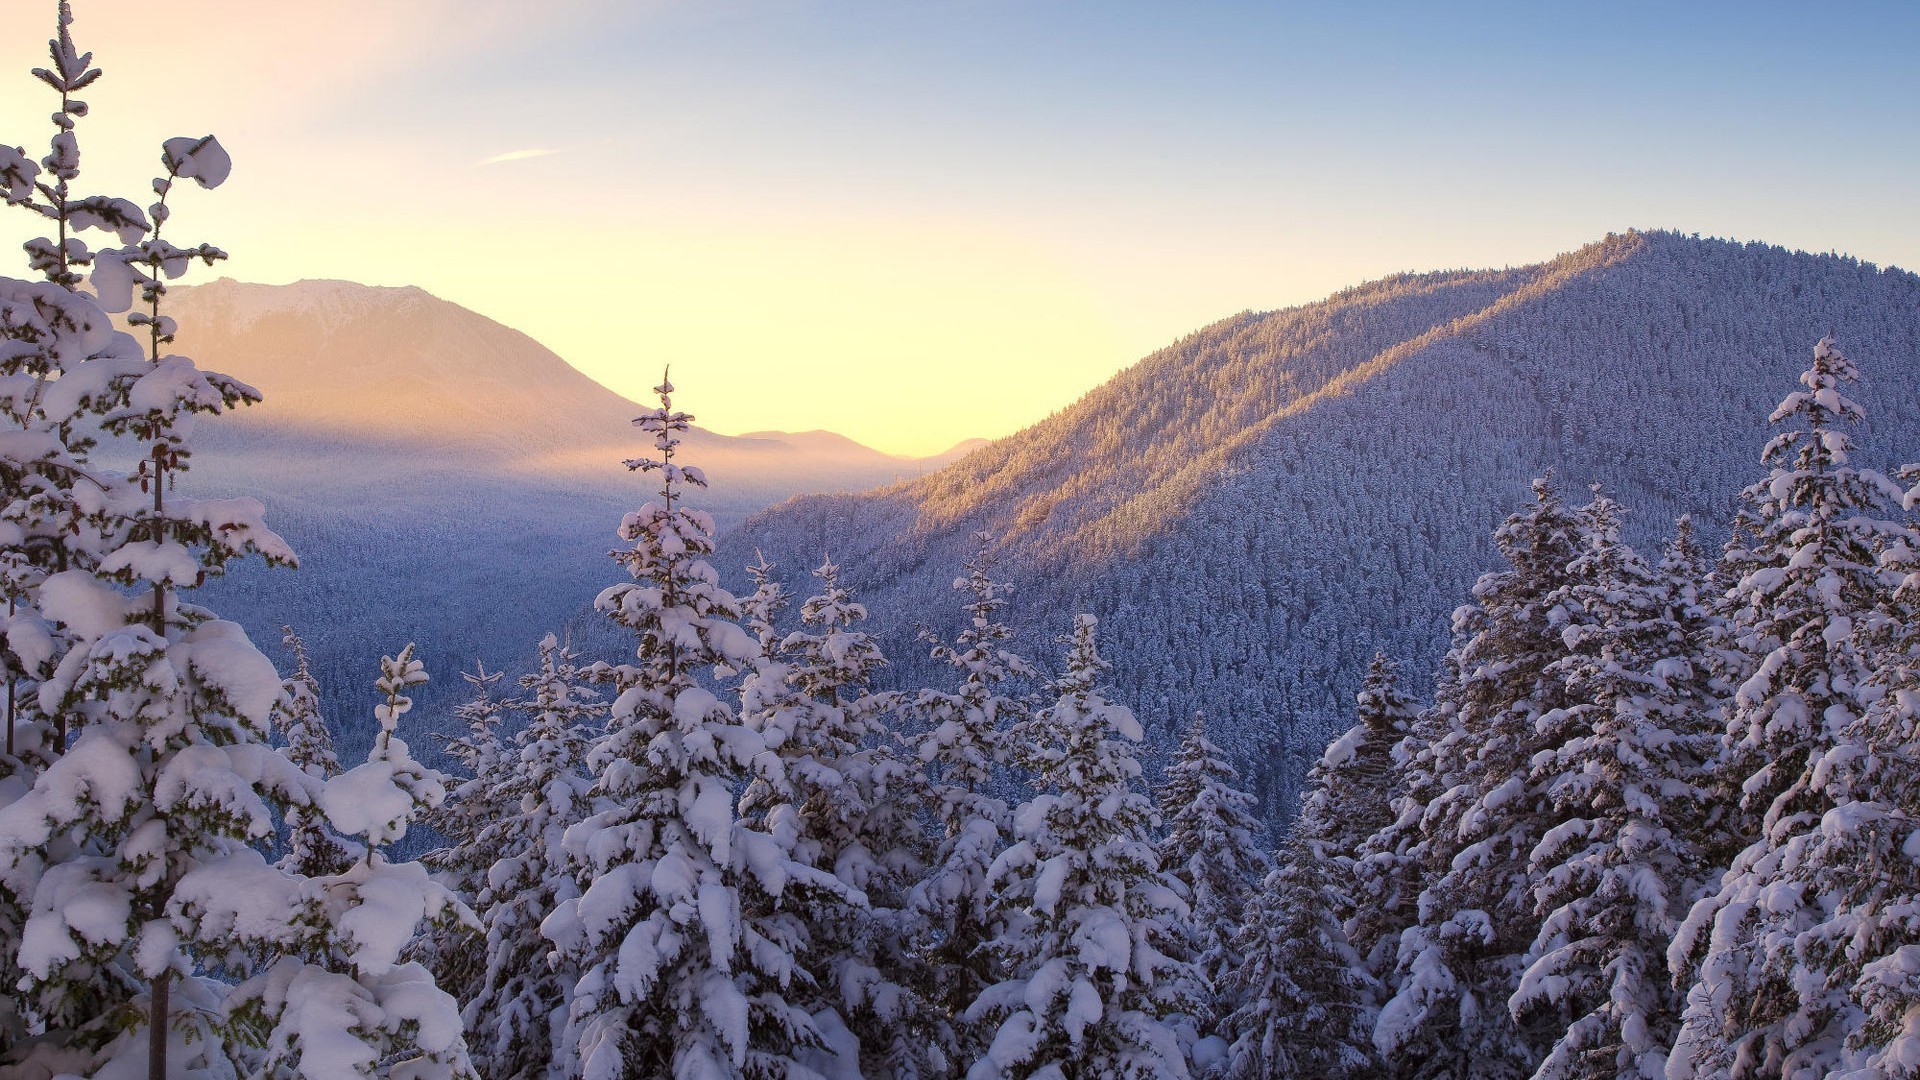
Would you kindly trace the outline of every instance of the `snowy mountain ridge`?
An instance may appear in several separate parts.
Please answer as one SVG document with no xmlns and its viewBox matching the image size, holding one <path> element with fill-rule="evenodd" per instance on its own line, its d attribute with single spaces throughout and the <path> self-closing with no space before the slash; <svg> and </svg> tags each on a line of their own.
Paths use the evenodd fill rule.
<svg viewBox="0 0 1920 1080">
<path fill-rule="evenodd" d="M 1692 512 L 1717 544 L 1738 490 L 1753 478 L 1769 412 L 1819 338 L 1832 330 L 1862 366 L 1871 425 L 1861 441 L 1887 464 L 1920 450 L 1920 402 L 1909 390 L 1920 364 L 1920 278 L 1845 258 L 1655 232 L 1617 235 L 1536 267 L 1391 276 L 1298 308 L 1228 317 L 1148 357 L 1053 417 L 938 472 L 865 496 L 804 496 L 754 518 L 722 540 L 723 573 L 762 553 L 796 574 L 830 549 L 849 582 L 888 626 L 954 618 L 947 588 L 977 529 L 995 532 L 1004 569 L 1017 583 L 1012 618 L 1037 642 L 1062 632 L 1072 611 L 1097 614 L 1119 689 L 1164 747 L 1194 711 L 1204 711 L 1242 762 L 1267 772 L 1268 798 L 1277 800 L 1345 719 L 1375 649 L 1426 672 L 1444 644 L 1447 619 L 1478 573 L 1493 565 L 1492 526 L 1528 500 L 1528 480 L 1552 467 L 1570 497 L 1598 481 L 1630 508 L 1628 535 L 1651 543 Z M 887 642 L 898 678 L 910 684 L 924 664 L 905 630 Z"/>
</svg>

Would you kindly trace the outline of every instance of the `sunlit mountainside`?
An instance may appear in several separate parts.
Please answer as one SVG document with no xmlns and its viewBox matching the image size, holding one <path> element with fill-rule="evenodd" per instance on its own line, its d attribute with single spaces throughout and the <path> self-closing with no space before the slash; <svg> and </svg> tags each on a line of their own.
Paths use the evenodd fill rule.
<svg viewBox="0 0 1920 1080">
<path fill-rule="evenodd" d="M 1299 308 L 1229 317 L 1155 353 L 1052 418 L 933 474 L 870 495 L 804 496 L 748 521 L 725 540 L 723 573 L 759 552 L 801 574 L 828 549 L 894 636 L 889 654 L 909 684 L 922 650 L 908 640 L 914 623 L 958 621 L 949 587 L 977 529 L 994 531 L 1002 569 L 1018 583 L 1013 616 L 1036 642 L 1066 631 L 1073 611 L 1098 614 L 1120 691 L 1162 745 L 1198 710 L 1249 765 L 1276 764 L 1264 781 L 1272 796 L 1348 722 L 1351 699 L 1376 648 L 1428 672 L 1445 642 L 1447 618 L 1478 574 L 1493 565 L 1492 526 L 1529 502 L 1528 480 L 1551 468 L 1571 501 L 1597 481 L 1630 507 L 1629 536 L 1650 545 L 1691 512 L 1717 544 L 1740 488 L 1757 477 L 1766 418 L 1824 334 L 1833 333 L 1860 363 L 1871 426 L 1861 437 L 1872 463 L 1884 465 L 1920 454 L 1920 398 L 1913 389 L 1920 346 L 1920 278 L 1838 257 L 1658 233 L 1615 236 L 1540 266 L 1396 276 Z"/>
<path fill-rule="evenodd" d="M 297 574 L 248 565 L 210 588 L 208 601 L 232 610 L 270 652 L 284 622 L 305 635 L 329 693 L 350 693 L 381 655 L 415 639 L 438 677 L 428 696 L 461 693 L 454 669 L 515 664 L 530 656 L 538 636 L 523 641 L 526 626 L 558 626 L 622 573 L 608 557 L 621 516 L 644 501 L 650 486 L 621 464 L 645 446 L 630 423 L 642 407 L 601 386 L 525 335 L 418 289 L 372 287 L 334 280 L 267 286 L 223 280 L 169 294 L 180 325 L 177 348 L 260 389 L 265 402 L 201 426 L 189 480 L 198 490 L 258 495 L 303 562 Z M 825 431 L 728 436 L 697 429 L 687 438 L 687 456 L 705 469 L 713 484 L 703 503 L 723 526 L 798 492 L 863 490 L 924 472 L 972 447 L 931 459 L 895 458 Z"/>
</svg>

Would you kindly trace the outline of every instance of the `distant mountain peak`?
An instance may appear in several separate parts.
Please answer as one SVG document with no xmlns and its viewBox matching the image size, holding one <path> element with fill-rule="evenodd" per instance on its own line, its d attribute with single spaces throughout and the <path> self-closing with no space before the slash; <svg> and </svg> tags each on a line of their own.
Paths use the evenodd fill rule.
<svg viewBox="0 0 1920 1080">
<path fill-rule="evenodd" d="M 1298 307 L 1228 316 L 1149 355 L 1051 417 L 924 477 L 858 497 L 800 497 L 751 519 L 723 540 L 722 572 L 765 557 L 789 565 L 828 544 L 882 626 L 956 611 L 949 586 L 982 529 L 995 533 L 1003 574 L 1018 586 L 1009 616 L 1034 635 L 1059 634 L 1069 613 L 1096 613 L 1120 695 L 1163 735 L 1202 711 L 1250 761 L 1318 744 L 1350 723 L 1347 710 L 1376 648 L 1420 668 L 1435 658 L 1475 576 L 1495 565 L 1492 528 L 1529 501 L 1528 480 L 1553 467 L 1570 502 L 1596 480 L 1631 510 L 1628 531 L 1651 552 L 1683 511 L 1709 531 L 1725 527 L 1737 490 L 1757 477 L 1772 406 L 1793 386 L 1819 337 L 1833 332 L 1863 371 L 1863 462 L 1882 466 L 1919 457 L 1920 277 L 1844 257 L 1653 230 L 1628 230 L 1533 266 L 1391 275 Z M 925 675 L 909 635 L 886 642 L 904 686 Z"/>
</svg>

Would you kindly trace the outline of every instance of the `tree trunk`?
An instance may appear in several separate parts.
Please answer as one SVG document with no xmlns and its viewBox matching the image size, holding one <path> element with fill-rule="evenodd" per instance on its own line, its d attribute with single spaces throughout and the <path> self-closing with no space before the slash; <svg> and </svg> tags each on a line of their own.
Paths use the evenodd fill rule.
<svg viewBox="0 0 1920 1080">
<path fill-rule="evenodd" d="M 169 998 L 171 970 L 159 974 L 152 983 L 149 1022 L 150 1026 L 148 1080 L 167 1080 L 167 1048 L 169 1025 Z"/>
</svg>

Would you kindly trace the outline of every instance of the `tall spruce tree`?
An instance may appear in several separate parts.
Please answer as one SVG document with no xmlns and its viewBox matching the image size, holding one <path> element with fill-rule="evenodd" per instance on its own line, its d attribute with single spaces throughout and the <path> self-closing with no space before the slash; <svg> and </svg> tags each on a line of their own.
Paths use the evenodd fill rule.
<svg viewBox="0 0 1920 1080">
<path fill-rule="evenodd" d="M 1509 518 L 1496 532 L 1496 544 L 1512 568 L 1483 575 L 1473 589 L 1474 602 L 1454 613 L 1454 641 L 1436 697 L 1436 730 L 1424 751 L 1433 800 L 1418 810 L 1417 835 L 1405 849 L 1427 875 L 1415 922 L 1400 935 L 1393 995 L 1381 1009 L 1375 1042 L 1397 1075 L 1517 1077 L 1531 1074 L 1565 1023 L 1546 1016 L 1519 1025 L 1506 1008 L 1539 928 L 1528 869 L 1530 855 L 1552 822 L 1550 803 L 1529 777 L 1534 755 L 1551 749 L 1536 726 L 1541 716 L 1570 703 L 1555 664 L 1565 656 L 1563 592 L 1570 564 L 1582 549 L 1580 522 L 1564 506 L 1547 478 L 1534 482 L 1535 507 Z"/>
<path fill-rule="evenodd" d="M 1314 822 L 1311 830 L 1326 862 L 1324 870 L 1336 899 L 1335 910 L 1367 973 L 1376 978 L 1392 965 L 1388 952 L 1400 929 L 1412 922 L 1412 904 L 1419 888 L 1399 852 L 1377 847 L 1374 838 L 1387 836 L 1398 816 L 1394 805 L 1404 779 L 1394 754 L 1410 734 L 1419 712 L 1413 699 L 1399 688 L 1398 667 L 1383 654 L 1376 653 L 1356 700 L 1356 724 L 1331 744 L 1309 775 L 1308 791 L 1302 802 L 1301 820 Z"/>
<path fill-rule="evenodd" d="M 764 694 L 753 722 L 783 765 L 785 784 L 756 784 L 742 801 L 749 813 L 781 800 L 791 804 L 794 858 L 841 880 L 846 890 L 802 899 L 810 943 L 803 962 L 819 983 L 812 1011 L 833 1010 L 861 1047 L 861 1057 L 870 1074 L 910 1078 L 931 1074 L 938 1066 L 928 1011 L 914 991 L 911 938 L 904 911 L 908 890 L 923 874 L 926 852 L 915 810 L 921 802 L 921 769 L 902 753 L 891 719 L 899 696 L 873 690 L 872 679 L 885 661 L 876 642 L 861 627 L 867 612 L 839 581 L 839 568 L 829 560 L 815 570 L 820 590 L 801 605 L 801 628 L 783 638 L 779 650 L 785 692 Z M 776 830 L 782 817 L 776 810 L 771 819 Z"/>
<path fill-rule="evenodd" d="M 1227 1080 L 1279 1080 L 1296 1076 L 1350 1080 L 1383 1075 L 1383 1067 L 1371 1039 L 1375 1011 L 1372 983 L 1339 922 L 1336 910 L 1347 901 L 1326 871 L 1333 864 L 1316 842 L 1298 830 L 1283 844 L 1233 941 L 1244 962 L 1226 975 L 1226 988 L 1236 1005 L 1221 1029 L 1228 1044 L 1224 1073 Z"/>
<path fill-rule="evenodd" d="M 1548 797 L 1555 821 L 1530 855 L 1535 903 L 1543 919 L 1510 1005 L 1517 1019 L 1539 1011 L 1572 1019 L 1534 1075 L 1538 1078 L 1661 1077 L 1681 1005 L 1665 961 L 1665 945 L 1708 874 L 1692 828 L 1705 814 L 1707 793 L 1699 786 L 1715 744 L 1704 640 L 1690 633 L 1690 589 L 1648 564 L 1620 538 L 1622 509 L 1598 492 L 1583 514 L 1586 550 L 1568 566 L 1569 581 L 1555 601 L 1566 616 L 1562 634 L 1571 652 L 1552 667 L 1565 680 L 1569 703 L 1540 716 L 1538 726 L 1550 745 L 1533 759 L 1530 783 Z M 1698 565 L 1685 529 L 1665 565 L 1672 569 Z"/>
<path fill-rule="evenodd" d="M 446 740 L 446 754 L 459 765 L 459 778 L 444 800 L 429 815 L 428 823 L 446 842 L 425 854 L 422 859 L 460 897 L 472 904 L 485 887 L 492 867 L 509 850 L 501 847 L 496 826 L 508 809 L 495 794 L 507 755 L 498 730 L 505 716 L 497 685 L 503 676 L 476 662 L 476 671 L 462 674 L 473 696 L 453 709 L 454 716 L 467 730 Z M 485 943 L 471 927 L 455 923 L 438 930 L 427 949 L 437 981 L 464 1002 L 473 1000 L 480 992 L 486 966 Z"/>
<path fill-rule="evenodd" d="M 540 935 L 541 922 L 580 891 L 568 872 L 563 842 L 566 829 L 605 807 L 592 801 L 592 782 L 583 765 L 605 707 L 586 684 L 572 652 L 549 633 L 539 643 L 536 669 L 519 680 L 522 696 L 503 704 L 508 711 L 526 716 L 526 723 L 515 732 L 501 769 L 486 778 L 491 787 L 487 802 L 499 808 L 500 818 L 486 825 L 476 839 L 479 849 L 496 853 L 473 901 L 480 927 L 482 962 L 476 989 L 462 1010 L 476 1063 L 488 1077 L 565 1077 L 575 1074 L 574 1049 L 561 1041 L 578 973 L 549 962 L 550 944 Z"/>
<path fill-rule="evenodd" d="M 1261 844 L 1262 824 L 1252 813 L 1254 798 L 1239 788 L 1239 776 L 1221 749 L 1206 738 L 1203 719 L 1196 715 L 1164 776 L 1156 798 L 1168 831 L 1158 847 L 1161 866 L 1186 892 L 1191 914 L 1184 924 L 1185 949 L 1197 975 L 1196 993 L 1211 1004 L 1201 1019 L 1209 1026 L 1238 1006 L 1228 987 L 1227 975 L 1239 969 L 1246 958 L 1235 941 L 1238 930 L 1247 922 L 1256 887 L 1273 867 Z"/>
<path fill-rule="evenodd" d="M 968 1013 L 999 1024 L 986 1054 L 968 1069 L 969 1080 L 1009 1077 L 1112 1078 L 1185 1078 L 1189 1071 L 1175 1026 L 1195 1006 L 1185 991 L 1192 977 L 1169 953 L 1188 908 L 1161 871 L 1149 834 L 1158 825 L 1152 803 L 1140 789 L 1140 767 L 1130 747 L 1144 736 L 1131 711 L 1107 700 L 1097 684 L 1106 666 L 1095 648 L 1093 616 L 1077 616 L 1064 673 L 1049 686 L 1055 700 L 1021 728 L 1019 764 L 1032 772 L 1043 790 L 1014 814 L 1015 842 L 994 861 L 987 878 L 1000 896 L 1000 932 L 988 945 L 1008 972 L 1006 979 L 983 992 Z"/>
<path fill-rule="evenodd" d="M 987 873 L 1011 833 L 1011 810 L 1001 793 L 1011 729 L 1029 714 L 1024 699 L 1008 691 L 1037 674 L 1031 665 L 1009 647 L 1013 633 L 1002 616 L 1010 586 L 993 578 L 988 557 L 991 535 L 979 532 L 974 538 L 979 546 L 952 587 L 966 596 L 967 624 L 952 643 L 936 643 L 930 655 L 961 675 L 957 690 L 923 689 L 905 710 L 913 730 L 912 745 L 929 773 L 931 813 L 940 833 L 924 879 L 911 890 L 910 912 L 923 956 L 921 994 L 947 1022 L 940 1046 L 952 1069 L 963 1069 L 985 1051 L 992 1029 L 965 1016 L 970 1005 L 1001 976 L 992 954 L 978 946 L 995 936 L 995 910 Z"/>
<path fill-rule="evenodd" d="M 837 879 L 795 860 L 781 833 L 746 828 L 735 811 L 734 790 L 772 762 L 762 735 L 746 726 L 696 676 L 704 669 L 735 672 L 752 657 L 756 644 L 735 622 L 740 610 L 705 558 L 712 553 L 713 520 L 682 503 L 688 489 L 706 486 L 702 472 L 676 461 L 676 449 L 692 418 L 672 409 L 670 382 L 657 387 L 661 405 L 636 420 L 660 456 L 628 462 L 632 468 L 661 474 L 660 496 L 624 518 L 619 535 L 633 546 L 616 554 L 635 578 L 602 591 L 595 605 L 637 636 L 635 661 L 618 668 L 607 732 L 596 741 L 587 759 L 596 776 L 592 796 L 608 806 L 566 831 L 566 863 L 582 895 L 564 900 L 542 926 L 562 962 L 580 972 L 563 1037 L 589 1080 L 667 1077 L 688 1080 L 743 1076 L 782 1077 L 802 1069 L 795 1055 L 822 1044 L 812 1016 L 788 999 L 808 978 L 798 961 L 809 943 L 799 903 L 804 890 L 845 891 Z"/>
<path fill-rule="evenodd" d="M 0 149 L 0 183 L 8 202 L 39 216 L 54 233 L 27 242 L 28 263 L 44 282 L 0 281 L 1 409 L 14 426 L 0 462 L 5 581 L 11 618 L 7 640 L 9 776 L 0 788 L 0 889 L 12 914 L 0 918 L 13 984 L 13 1012 L 35 1036 L 5 1049 L 6 1057 L 65 1053 L 63 1069 L 128 1068 L 144 1051 L 150 1076 L 215 1066 L 229 1048 L 222 1007 L 229 984 L 202 976 L 228 956 L 224 933 L 183 911 L 178 890 L 188 875 L 259 853 L 273 831 L 274 807 L 313 801 L 312 779 L 266 745 L 280 678 L 238 627 L 182 600 L 181 595 L 245 555 L 291 565 L 293 554 L 263 523 L 256 499 L 186 500 L 172 490 L 188 463 L 194 420 L 260 399 L 253 389 L 168 352 L 175 325 L 163 309 L 168 280 L 225 255 L 209 245 L 181 246 L 165 230 L 181 180 L 216 188 L 231 164 L 212 136 L 166 140 L 152 205 L 78 193 L 80 93 L 102 74 L 73 43 L 70 9 L 61 3 L 48 66 L 34 74 L 60 97 L 49 153 L 37 163 L 15 148 Z M 140 450 L 133 477 L 112 474 L 92 458 L 104 436 Z M 116 233 L 122 247 L 91 249 L 80 234 L 91 228 Z M 115 331 L 108 314 L 135 307 L 126 320 L 138 337 Z M 94 296 L 79 293 L 82 268 L 91 265 Z"/>
<path fill-rule="evenodd" d="M 320 690 L 302 640 L 290 627 L 283 627 L 283 639 L 294 659 L 295 673 L 282 681 L 282 692 L 274 713 L 275 728 L 285 740 L 285 756 L 319 785 L 341 773 L 330 729 L 320 707 Z M 278 864 L 295 875 L 319 876 L 341 872 L 362 854 L 358 846 L 335 831 L 318 805 L 288 804 L 282 815 L 287 836 L 284 854 Z"/>
<path fill-rule="evenodd" d="M 1768 441 L 1761 456 L 1769 475 L 1742 492 L 1736 539 L 1723 555 L 1724 572 L 1732 579 L 1725 605 L 1739 665 L 1722 764 L 1723 782 L 1740 802 L 1740 841 L 1750 844 L 1768 830 L 1767 818 L 1794 816 L 1792 805 L 1774 806 L 1808 764 L 1860 712 L 1870 664 L 1861 643 L 1872 630 L 1867 622 L 1886 609 L 1894 581 L 1879 564 L 1880 551 L 1904 529 L 1885 517 L 1887 505 L 1899 502 L 1901 491 L 1880 472 L 1851 465 L 1852 438 L 1845 426 L 1864 421 L 1864 410 L 1844 394 L 1859 372 L 1829 337 L 1820 340 L 1799 389 L 1784 398 L 1769 420 L 1788 426 Z"/>
<path fill-rule="evenodd" d="M 180 882 L 174 907 L 221 946 L 211 957 L 228 972 L 246 972 L 252 957 L 266 957 L 252 976 L 233 988 L 223 1010 L 237 1031 L 230 1050 L 243 1075 L 325 1080 L 350 1077 L 419 1080 L 473 1080 L 457 1003 L 410 954 L 423 925 L 474 922 L 472 912 L 417 861 L 389 861 L 384 850 L 446 797 L 446 778 L 416 761 L 395 728 L 413 704 L 408 692 L 428 679 L 410 644 L 393 657 L 382 657 L 375 717 L 379 731 L 364 763 L 327 781 L 318 801 L 335 830 L 356 838 L 364 855 L 339 873 L 301 878 L 277 871 L 249 849 L 190 871 Z"/>
<path fill-rule="evenodd" d="M 1898 490 L 1880 473 L 1850 465 L 1851 439 L 1839 424 L 1863 420 L 1863 411 L 1843 393 L 1858 371 L 1830 339 L 1821 339 L 1799 390 L 1786 397 L 1771 419 L 1795 424 L 1769 441 L 1762 458 L 1771 475 L 1747 490 L 1740 525 L 1747 543 L 1729 548 L 1725 565 L 1738 579 L 1728 594 L 1736 644 L 1749 660 L 1729 711 L 1721 770 L 1721 789 L 1741 799 L 1735 834 L 1748 840 L 1714 891 L 1694 905 L 1675 937 L 1668 961 L 1693 979 L 1668 1074 L 1673 1077 L 1819 1075 L 1840 1069 L 1857 1021 L 1844 974 L 1865 952 L 1880 915 L 1858 922 L 1852 916 L 1901 891 L 1872 861 L 1891 841 L 1877 836 L 1853 784 L 1873 802 L 1873 786 L 1849 767 L 1858 755 L 1876 761 L 1900 745 L 1898 709 L 1869 722 L 1864 716 L 1887 689 L 1876 686 L 1869 644 L 1897 624 L 1893 570 L 1881 564 L 1882 553 L 1914 549 L 1912 533 L 1879 515 Z M 1869 882 L 1835 864 L 1851 857 L 1868 858 Z M 1897 902 L 1885 913 L 1898 923 Z"/>
</svg>

